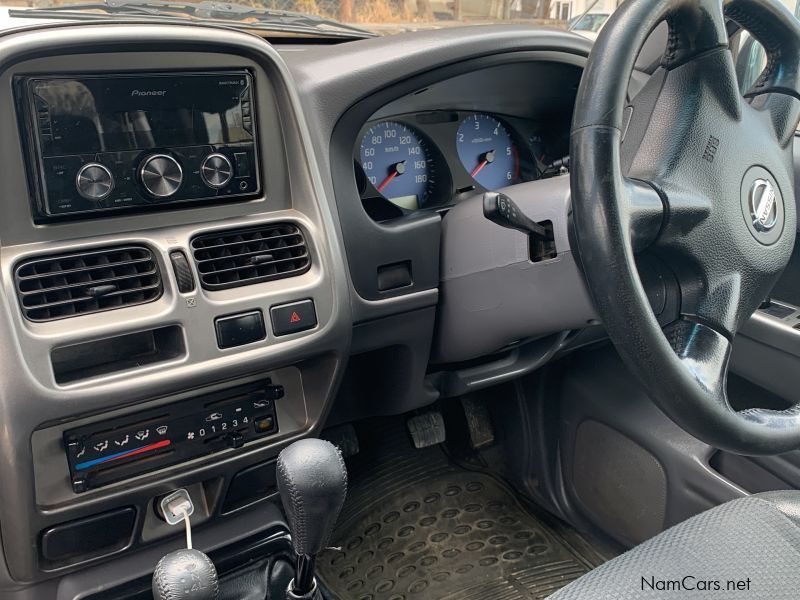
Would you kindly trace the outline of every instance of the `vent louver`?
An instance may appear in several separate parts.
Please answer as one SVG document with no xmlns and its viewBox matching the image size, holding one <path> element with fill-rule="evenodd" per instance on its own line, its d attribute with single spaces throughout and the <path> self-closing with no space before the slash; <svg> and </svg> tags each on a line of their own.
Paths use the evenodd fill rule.
<svg viewBox="0 0 800 600">
<path fill-rule="evenodd" d="M 237 230 L 220 231 L 195 237 L 191 243 L 202 287 L 208 290 L 220 290 L 296 276 L 309 270 L 311 261 L 303 234 L 295 225 L 284 223 Z"/>
<path fill-rule="evenodd" d="M 162 283 L 157 263 L 151 251 L 143 246 L 123 246 L 29 259 L 19 264 L 15 271 L 15 282 L 24 316 L 31 321 L 50 321 L 153 302 L 162 295 Z"/>
</svg>

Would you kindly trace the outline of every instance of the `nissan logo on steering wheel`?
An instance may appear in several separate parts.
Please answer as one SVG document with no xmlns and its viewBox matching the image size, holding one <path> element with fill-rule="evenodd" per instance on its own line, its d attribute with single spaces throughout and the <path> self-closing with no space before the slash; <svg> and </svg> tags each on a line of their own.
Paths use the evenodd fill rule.
<svg viewBox="0 0 800 600">
<path fill-rule="evenodd" d="M 772 230 L 776 225 L 778 218 L 778 209 L 776 201 L 776 196 L 774 187 L 770 181 L 759 178 L 752 183 L 749 195 L 749 204 L 753 227 L 760 232 L 767 232 Z"/>
</svg>

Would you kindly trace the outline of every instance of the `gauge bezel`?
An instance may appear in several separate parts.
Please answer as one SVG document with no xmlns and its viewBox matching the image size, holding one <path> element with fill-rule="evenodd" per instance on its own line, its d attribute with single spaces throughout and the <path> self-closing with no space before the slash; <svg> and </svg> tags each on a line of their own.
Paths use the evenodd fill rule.
<svg viewBox="0 0 800 600">
<path fill-rule="evenodd" d="M 472 111 L 464 114 L 458 123 L 453 141 L 459 165 L 480 188 L 487 191 L 495 191 L 495 189 L 489 188 L 480 182 L 472 173 L 469 166 L 465 164 L 459 151 L 459 145 L 458 136 L 463 125 L 470 119 L 474 117 L 481 117 L 491 119 L 500 125 L 508 136 L 510 140 L 514 154 L 514 170 L 516 171 L 515 178 L 507 183 L 508 186 L 517 184 L 525 181 L 522 175 L 523 153 L 525 146 L 520 144 L 520 139 L 514 128 L 502 117 L 494 113 L 482 111 Z"/>
<path fill-rule="evenodd" d="M 449 166 L 439 146 L 411 119 L 412 115 L 394 116 L 367 121 L 360 130 L 354 146 L 354 162 L 356 182 L 363 206 L 370 216 L 379 221 L 417 212 L 437 209 L 448 202 L 453 195 L 452 180 Z M 361 162 L 361 148 L 364 137 L 373 128 L 387 122 L 401 125 L 407 128 L 416 135 L 424 147 L 431 170 L 435 175 L 429 183 L 429 192 L 422 206 L 414 211 L 397 205 L 377 190 L 367 177 Z"/>
</svg>

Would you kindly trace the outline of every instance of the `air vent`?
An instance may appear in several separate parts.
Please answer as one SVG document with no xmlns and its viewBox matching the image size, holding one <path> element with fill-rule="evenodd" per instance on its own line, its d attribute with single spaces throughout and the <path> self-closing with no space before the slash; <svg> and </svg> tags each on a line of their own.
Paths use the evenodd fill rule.
<svg viewBox="0 0 800 600">
<path fill-rule="evenodd" d="M 152 252 L 144 246 L 124 246 L 38 258 L 25 261 L 17 266 L 15 273 L 16 286 L 25 318 L 34 321 L 49 321 L 152 302 L 162 295 L 162 284 L 157 264 Z"/>
<path fill-rule="evenodd" d="M 223 231 L 196 237 L 191 242 L 194 255 L 203 289 L 220 290 L 296 276 L 309 270 L 311 263 L 303 234 L 298 227 L 284 223 L 245 229 Z"/>
</svg>

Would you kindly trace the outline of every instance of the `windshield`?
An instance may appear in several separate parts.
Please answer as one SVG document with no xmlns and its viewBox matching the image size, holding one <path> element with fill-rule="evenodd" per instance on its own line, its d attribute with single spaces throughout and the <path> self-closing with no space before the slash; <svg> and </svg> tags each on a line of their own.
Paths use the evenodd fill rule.
<svg viewBox="0 0 800 600">
<path fill-rule="evenodd" d="M 335 29 L 338 23 L 349 26 L 343 30 L 352 34 L 384 35 L 431 28 L 498 23 L 518 23 L 548 26 L 571 30 L 593 40 L 613 13 L 625 0 L 240 0 L 230 3 L 207 0 L 184 0 L 177 2 L 161 0 L 0 0 L 0 5 L 12 10 L 10 14 L 19 18 L 21 11 L 32 8 L 62 14 L 68 11 L 102 11 L 120 15 L 127 14 L 199 18 L 254 23 L 262 23 L 268 19 L 270 23 L 302 25 Z M 797 15 L 799 0 L 779 0 Z M 288 11 L 307 19 L 304 23 L 281 15 L 276 11 Z M 753 65 L 758 61 L 758 52 L 753 50 Z"/>
</svg>

